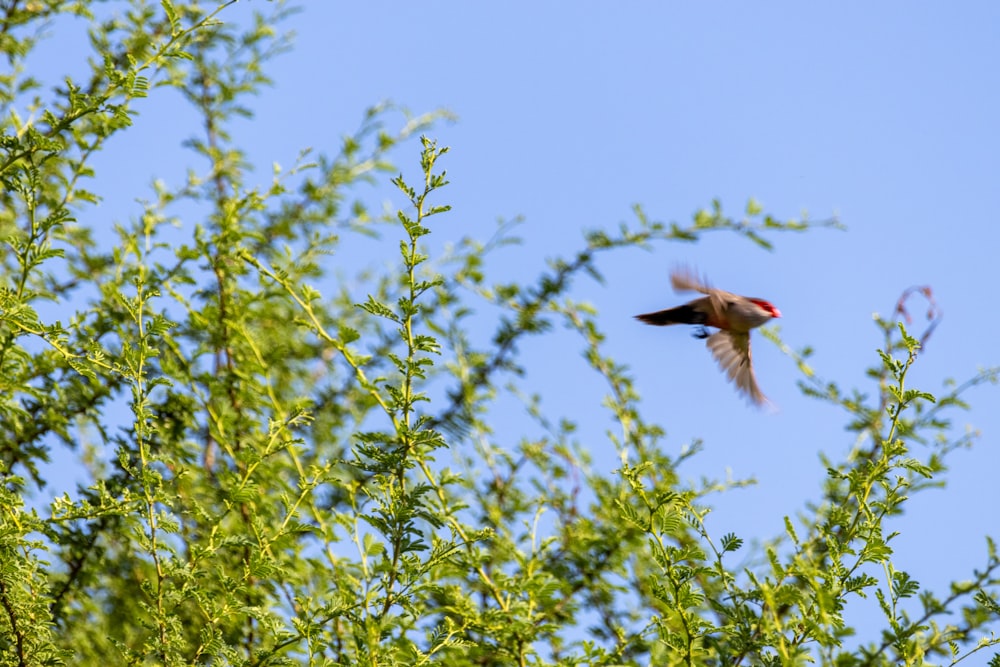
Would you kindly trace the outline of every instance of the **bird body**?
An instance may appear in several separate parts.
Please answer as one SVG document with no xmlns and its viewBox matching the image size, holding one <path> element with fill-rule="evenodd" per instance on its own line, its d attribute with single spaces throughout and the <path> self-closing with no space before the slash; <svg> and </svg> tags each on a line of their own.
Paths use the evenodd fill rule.
<svg viewBox="0 0 1000 667">
<path fill-rule="evenodd" d="M 750 331 L 772 319 L 781 316 L 780 311 L 766 300 L 743 296 L 709 287 L 706 281 L 699 279 L 689 269 L 674 269 L 671 275 L 672 286 L 676 292 L 696 291 L 706 295 L 677 307 L 636 316 L 642 322 L 658 326 L 677 324 L 689 324 L 701 326 L 703 330 L 699 337 L 706 338 L 706 344 L 721 368 L 741 393 L 757 405 L 763 405 L 767 400 L 759 388 L 753 368 L 750 347 Z M 720 330 L 710 335 L 703 327 L 712 327 Z"/>
</svg>

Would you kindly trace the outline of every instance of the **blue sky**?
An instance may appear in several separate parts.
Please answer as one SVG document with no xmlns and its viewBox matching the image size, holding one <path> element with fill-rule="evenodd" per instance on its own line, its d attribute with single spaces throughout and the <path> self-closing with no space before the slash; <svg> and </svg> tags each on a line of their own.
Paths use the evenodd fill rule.
<svg viewBox="0 0 1000 667">
<path fill-rule="evenodd" d="M 336 153 L 340 137 L 358 127 L 365 108 L 388 98 L 418 113 L 444 107 L 458 115 L 458 122 L 438 124 L 432 136 L 452 150 L 443 160 L 452 184 L 442 194 L 454 211 L 435 220 L 434 240 L 490 236 L 498 218 L 523 217 L 524 246 L 491 260 L 497 275 L 530 281 L 550 258 L 569 256 L 582 246 L 582 231 L 630 221 L 637 202 L 656 220 L 684 222 L 715 197 L 735 216 L 752 196 L 777 218 L 837 216 L 848 230 L 774 236 L 775 250 L 767 253 L 735 237 L 711 235 L 698 245 L 660 244 L 651 252 L 620 251 L 601 260 L 605 284 L 578 280 L 573 296 L 597 306 L 611 356 L 632 369 L 646 411 L 667 429 L 669 449 L 703 438 L 706 450 L 684 470 L 691 477 L 756 477 L 758 485 L 718 497 L 709 530 L 762 540 L 781 533 L 783 520 L 817 497 L 824 474 L 819 451 L 839 461 L 854 443 L 842 411 L 799 394 L 795 364 L 758 336 L 754 347 L 760 385 L 779 408 L 774 414 L 752 410 L 727 385 L 705 348 L 686 331 L 645 328 L 631 316 L 675 304 L 667 273 L 675 263 L 693 263 L 724 289 L 767 298 L 782 310 L 781 335 L 794 348 L 812 345 L 816 373 L 847 388 L 873 389 L 864 376 L 881 342 L 871 314 L 889 315 L 901 291 L 913 285 L 930 285 L 945 317 L 910 375 L 910 385 L 937 394 L 946 378 L 967 379 L 981 367 L 1000 366 L 996 299 L 1000 158 L 1000 4 L 907 2 L 859 3 L 574 3 L 572 12 L 557 3 L 375 3 L 312 2 L 282 26 L 297 33 L 294 49 L 270 64 L 275 86 L 255 100 L 255 119 L 236 126 L 235 139 L 249 149 L 263 184 L 273 161 L 289 167 L 302 147 Z M 897 567 L 938 592 L 985 561 L 984 534 L 999 538 L 1000 387 L 987 385 L 967 394 L 973 410 L 953 415 L 958 433 L 968 424 L 983 431 L 976 448 L 953 455 L 947 488 L 918 494 L 897 526 Z M 155 176 L 179 184 L 191 159 L 179 143 L 196 132 L 178 99 L 153 93 L 133 129 L 101 155 L 96 190 L 104 196 L 101 220 L 128 219 L 142 210 L 135 202 Z M 531 386 L 542 392 L 552 415 L 579 418 L 595 444 L 595 467 L 612 471 L 618 460 L 600 434 L 614 424 L 593 411 L 605 388 L 583 370 L 575 338 L 525 344 Z M 272 4 L 239 2 L 222 16 L 237 21 Z M 413 173 L 418 148 L 414 143 L 396 156 Z M 387 188 L 378 191 L 396 208 L 402 201 Z M 54 57 L 44 67 L 70 67 Z"/>
<path fill-rule="evenodd" d="M 601 264 L 606 284 L 580 281 L 574 295 L 597 305 L 612 357 L 631 366 L 646 410 L 663 424 L 674 447 L 702 437 L 707 451 L 693 462 L 690 476 L 756 476 L 758 486 L 719 498 L 711 526 L 716 532 L 765 537 L 780 533 L 783 515 L 793 515 L 816 494 L 824 473 L 818 451 L 839 460 L 853 443 L 842 412 L 799 394 L 795 365 L 762 338 L 754 342 L 759 381 L 780 410 L 773 415 L 749 409 L 724 381 L 701 344 L 685 332 L 639 326 L 631 316 L 677 302 L 668 285 L 668 269 L 676 262 L 694 263 L 722 288 L 769 298 L 782 309 L 781 334 L 795 348 L 812 344 L 816 373 L 847 388 L 871 389 L 862 371 L 876 362 L 880 337 L 872 321 L 873 311 L 888 316 L 902 290 L 917 283 L 930 285 L 945 316 L 910 376 L 911 386 L 938 393 L 945 378 L 966 379 L 980 367 L 1000 365 L 993 333 L 1000 328 L 1000 313 L 990 305 L 998 270 L 1000 191 L 1000 74 L 1000 5 L 924 3 L 576 3 L 572 12 L 546 3 L 374 3 L 313 3 L 296 18 L 297 50 L 277 62 L 278 95 L 262 97 L 258 121 L 268 132 L 271 155 L 291 155 L 296 146 L 317 142 L 317 128 L 351 129 L 361 107 L 387 97 L 418 111 L 445 106 L 460 118 L 434 134 L 452 149 L 445 162 L 452 184 L 443 194 L 455 208 L 434 232 L 443 236 L 488 233 L 496 218 L 523 215 L 526 244 L 497 269 L 533 277 L 545 258 L 569 255 L 580 246 L 582 229 L 617 226 L 639 202 L 654 219 L 684 221 L 716 196 L 735 215 L 752 196 L 779 218 L 837 216 L 848 230 L 779 236 L 770 254 L 734 237 L 712 236 L 697 245 L 660 245 L 652 252 L 622 252 Z M 984 433 L 976 448 L 954 455 L 947 489 L 917 495 L 899 525 L 898 566 L 941 592 L 948 576 L 958 576 L 985 562 L 984 533 L 1000 538 L 999 504 L 1000 388 L 987 385 L 968 394 L 974 410 L 954 415 L 959 432 L 967 422 Z M 574 348 L 552 343 L 525 346 L 533 376 L 553 413 L 580 416 L 605 390 L 583 378 Z M 617 460 L 594 452 L 611 470 Z"/>
</svg>

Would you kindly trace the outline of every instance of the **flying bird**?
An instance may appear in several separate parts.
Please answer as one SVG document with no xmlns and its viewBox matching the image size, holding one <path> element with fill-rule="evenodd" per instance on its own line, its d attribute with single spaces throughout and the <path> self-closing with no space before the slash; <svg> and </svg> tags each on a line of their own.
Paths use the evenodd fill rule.
<svg viewBox="0 0 1000 667">
<path fill-rule="evenodd" d="M 721 368 L 735 384 L 738 391 L 759 407 L 768 401 L 757 384 L 752 364 L 750 345 L 750 331 L 781 315 L 778 309 L 766 300 L 742 296 L 711 287 L 687 268 L 677 268 L 671 274 L 671 284 L 676 292 L 696 291 L 706 295 L 680 306 L 646 314 L 637 315 L 636 319 L 648 324 L 659 326 L 678 324 L 691 324 L 701 327 L 695 337 L 707 339 L 706 344 Z M 718 328 L 717 332 L 709 334 L 705 327 Z"/>
</svg>

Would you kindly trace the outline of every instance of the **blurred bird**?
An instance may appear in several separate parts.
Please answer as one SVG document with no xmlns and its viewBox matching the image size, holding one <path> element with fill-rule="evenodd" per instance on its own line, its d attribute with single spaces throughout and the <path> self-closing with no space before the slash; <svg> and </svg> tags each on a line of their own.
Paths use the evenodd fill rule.
<svg viewBox="0 0 1000 667">
<path fill-rule="evenodd" d="M 676 292 L 696 291 L 706 295 L 677 307 L 635 316 L 638 320 L 651 325 L 662 326 L 676 324 L 692 324 L 701 327 L 695 337 L 706 339 L 706 344 L 721 368 L 735 384 L 739 392 L 759 407 L 768 401 L 758 386 L 752 364 L 749 332 L 770 320 L 781 316 L 779 310 L 767 300 L 742 296 L 710 287 L 687 268 L 676 268 L 671 275 L 671 283 Z M 720 330 L 710 335 L 704 327 L 713 327 Z"/>
</svg>

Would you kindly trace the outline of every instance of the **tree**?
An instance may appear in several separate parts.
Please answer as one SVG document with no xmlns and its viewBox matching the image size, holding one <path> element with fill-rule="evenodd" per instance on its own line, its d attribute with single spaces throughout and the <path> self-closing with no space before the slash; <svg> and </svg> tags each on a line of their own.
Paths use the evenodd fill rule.
<svg viewBox="0 0 1000 667">
<path fill-rule="evenodd" d="M 305 155 L 266 188 L 248 186 L 246 153 L 227 134 L 264 85 L 267 60 L 291 45 L 274 30 L 289 9 L 275 2 L 246 29 L 225 22 L 233 1 L 209 12 L 194 2 L 149 6 L 137 0 L 124 18 L 104 20 L 89 2 L 4 3 L 2 41 L 11 72 L 0 80 L 3 107 L 0 283 L 0 664 L 922 664 L 937 659 L 953 663 L 996 643 L 998 553 L 988 539 L 984 566 L 936 598 L 895 566 L 885 520 L 902 512 L 908 498 L 941 480 L 949 452 L 968 443 L 950 436 L 948 417 L 971 385 L 997 380 L 997 368 L 973 378 L 939 398 L 906 385 L 920 341 L 893 320 L 878 321 L 886 343 L 869 373 L 878 380 L 879 395 L 868 398 L 821 381 L 807 364 L 808 353 L 782 348 L 800 364 L 803 391 L 843 408 L 861 444 L 848 460 L 831 462 L 821 501 L 741 567 L 732 554 L 746 547 L 738 534 L 714 535 L 705 527 L 706 495 L 727 485 L 691 486 L 676 473 L 696 448 L 674 457 L 663 446 L 663 429 L 642 414 L 629 371 L 605 355 L 599 317 L 568 289 L 579 276 L 599 277 L 599 257 L 626 248 L 695 241 L 711 232 L 735 233 L 768 247 L 773 236 L 832 224 L 777 220 L 751 202 L 740 221 L 726 215 L 719 203 L 685 224 L 655 222 L 636 208 L 636 221 L 612 231 L 587 232 L 574 255 L 554 262 L 528 283 L 494 284 L 487 276 L 489 255 L 515 240 L 509 226 L 485 244 L 471 238 L 449 251 L 431 251 L 437 216 L 447 215 L 446 149 L 420 135 L 419 170 L 404 177 L 390 162 L 401 148 L 412 163 L 414 140 L 442 115 L 402 115 L 397 109 L 373 107 L 336 157 Z M 519 346 L 560 323 L 579 333 L 587 355 L 579 373 L 596 372 L 609 385 L 605 405 L 622 427 L 609 444 L 632 454 L 610 476 L 591 469 L 571 421 L 555 421 L 528 397 L 531 414 L 545 434 L 510 446 L 492 440 L 492 405 L 507 382 L 519 390 Z M 129 131 L 135 100 L 173 88 L 184 96 L 201 118 L 192 153 L 209 166 L 178 188 L 158 185 L 142 216 L 116 228 L 114 242 L 75 219 L 99 201 L 86 189 L 95 156 L 111 137 Z M 91 22 L 90 76 L 44 90 L 23 68 L 39 38 L 38 26 L 70 14 Z M 375 234 L 399 249 L 393 270 L 360 276 L 367 298 L 357 299 L 348 280 L 332 280 L 329 261 L 348 238 Z M 886 615 L 881 642 L 852 646 L 843 611 L 860 596 L 875 595 Z M 53 459 L 74 455 L 90 481 L 75 491 L 31 507 L 31 498 L 51 480 Z M 391 180 L 404 202 L 395 217 L 382 218 L 367 207 L 362 185 Z M 485 342 L 472 333 L 473 312 L 496 313 L 493 331 Z M 924 460 L 911 452 L 913 441 L 934 442 Z"/>
</svg>

